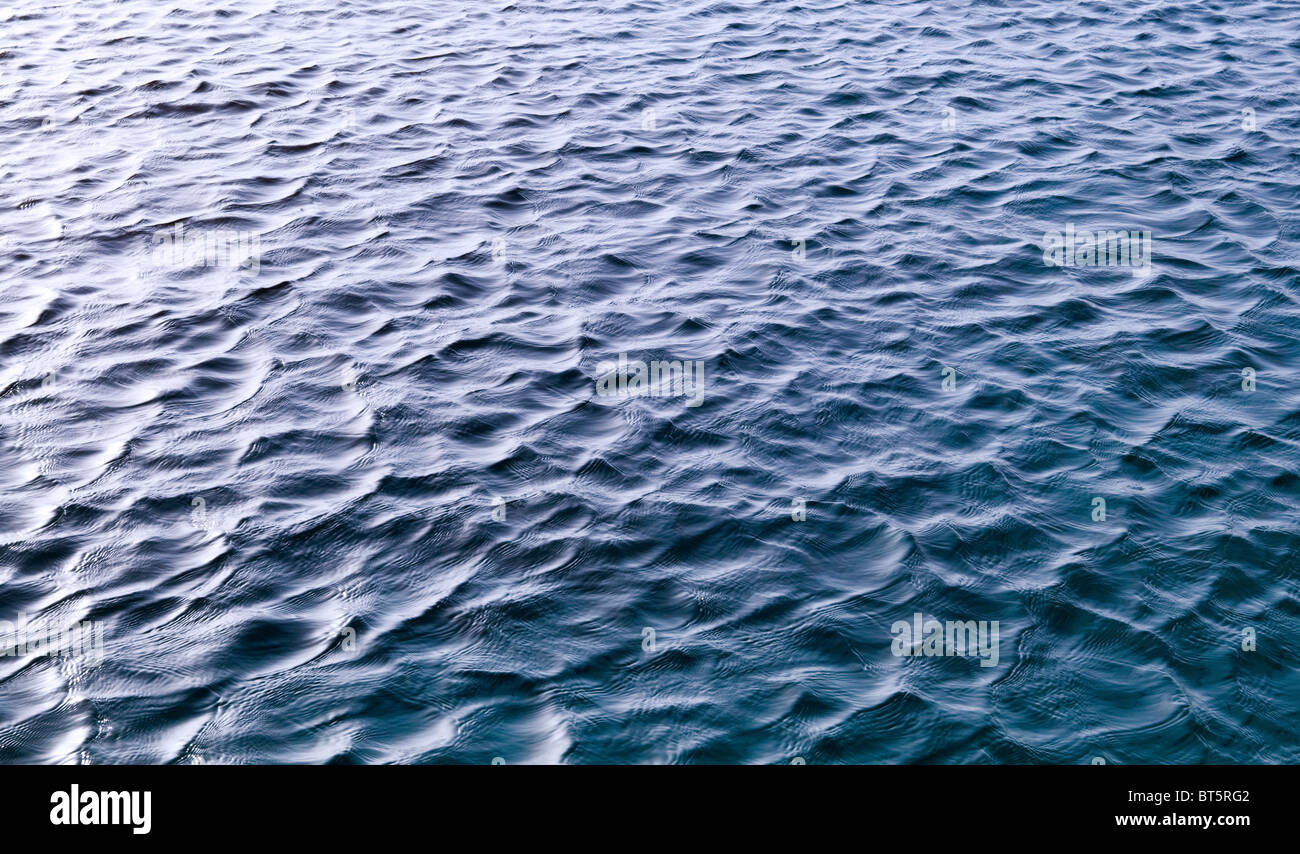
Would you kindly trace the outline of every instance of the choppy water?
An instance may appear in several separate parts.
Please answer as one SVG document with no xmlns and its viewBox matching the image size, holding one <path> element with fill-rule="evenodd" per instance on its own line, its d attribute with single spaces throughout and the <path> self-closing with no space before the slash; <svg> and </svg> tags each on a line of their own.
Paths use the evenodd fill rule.
<svg viewBox="0 0 1300 854">
<path fill-rule="evenodd" d="M 1300 762 L 1300 614 L 1296 566 L 1300 452 L 1299 6 L 1280 2 L 702 2 L 160 2 L 22 4 L 1 15 L 0 398 L 0 620 L 102 626 L 104 656 L 16 654 L 0 659 L 0 759 L 11 762 L 781 762 Z M 1151 230 L 1151 271 L 1045 264 L 1042 235 L 1068 227 Z M 999 621 L 1000 659 L 893 655 L 891 627 L 917 613 L 940 620 Z M 700 399 L 597 395 L 597 382 L 618 357 L 702 362 Z M 208 266 L 159 251 L 178 225 L 191 236 L 230 232 L 237 242 Z"/>
</svg>

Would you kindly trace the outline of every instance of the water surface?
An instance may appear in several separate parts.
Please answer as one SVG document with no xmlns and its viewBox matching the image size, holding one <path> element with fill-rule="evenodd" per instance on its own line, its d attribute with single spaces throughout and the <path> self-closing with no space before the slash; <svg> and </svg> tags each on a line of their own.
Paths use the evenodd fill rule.
<svg viewBox="0 0 1300 854">
<path fill-rule="evenodd" d="M 103 657 L 32 655 L 0 657 L 0 761 L 32 763 L 790 763 L 1192 763 L 1300 761 L 1300 619 L 1296 567 L 1300 401 L 1298 172 L 1300 6 L 1278 2 L 810 2 L 254 0 L 240 4 L 86 0 L 18 5 L 0 16 L 0 283 L 0 620 L 103 625 Z M 1152 269 L 1047 265 L 1042 235 L 1067 229 L 1151 231 Z M 999 658 L 894 655 L 891 627 L 914 616 L 999 623 Z M 702 398 L 600 396 L 596 383 L 620 355 L 701 363 Z M 161 252 L 178 225 L 188 235 L 236 235 L 205 265 Z"/>
</svg>

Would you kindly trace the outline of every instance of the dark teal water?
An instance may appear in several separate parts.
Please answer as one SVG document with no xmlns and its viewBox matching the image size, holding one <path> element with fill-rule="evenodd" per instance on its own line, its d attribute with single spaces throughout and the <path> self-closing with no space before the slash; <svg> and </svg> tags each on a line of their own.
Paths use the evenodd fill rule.
<svg viewBox="0 0 1300 854">
<path fill-rule="evenodd" d="M 1300 5 L 1278 2 L 633 2 L 162 2 L 83 0 L 0 11 L 0 283 L 0 621 L 30 626 L 99 625 L 103 655 L 18 651 L 0 658 L 0 761 L 77 763 L 489 762 L 642 763 L 1275 763 L 1300 761 L 1300 607 L 1296 566 L 1300 452 L 1300 155 Z M 1149 231 L 1150 265 L 1049 264 L 1047 232 Z M 893 629 L 923 619 L 998 624 L 996 655 L 913 655 Z M 601 394 L 622 353 L 628 361 L 683 361 L 699 394 Z"/>
</svg>

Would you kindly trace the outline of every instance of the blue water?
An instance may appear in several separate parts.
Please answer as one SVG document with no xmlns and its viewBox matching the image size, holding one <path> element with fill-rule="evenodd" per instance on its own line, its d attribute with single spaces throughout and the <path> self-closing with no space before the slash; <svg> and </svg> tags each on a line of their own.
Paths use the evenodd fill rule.
<svg viewBox="0 0 1300 854">
<path fill-rule="evenodd" d="M 101 626 L 102 656 L 15 652 L 0 658 L 0 761 L 30 763 L 1275 763 L 1300 761 L 1300 548 L 1300 306 L 1300 5 L 1258 0 L 1102 3 L 848 0 L 426 1 L 76 2 L 18 4 L 0 15 L 0 283 L 0 621 Z M 1150 268 L 1048 264 L 1045 232 L 1149 230 Z M 899 654 L 895 625 L 923 620 L 998 622 L 998 656 Z M 600 394 L 597 385 L 619 358 L 700 363 L 699 396 Z M 159 252 L 180 233 L 239 235 L 225 254 L 195 263 Z"/>
</svg>

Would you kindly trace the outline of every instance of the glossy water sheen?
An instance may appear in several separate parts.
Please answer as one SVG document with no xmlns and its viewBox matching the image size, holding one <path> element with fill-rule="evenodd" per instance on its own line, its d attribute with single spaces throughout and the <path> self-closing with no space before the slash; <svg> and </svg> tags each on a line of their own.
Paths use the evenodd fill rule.
<svg viewBox="0 0 1300 854">
<path fill-rule="evenodd" d="M 0 759 L 12 762 L 559 762 L 682 763 L 1297 762 L 1300 694 L 1296 537 L 1299 452 L 1300 6 L 1279 2 L 707 2 L 703 0 L 430 2 L 20 2 L 0 25 L 1 235 L 0 620 L 103 622 L 105 660 L 40 656 L 0 658 Z M 1152 230 L 1154 271 L 1046 267 L 1041 235 L 1066 228 Z M 914 615 L 1000 622 L 1000 661 L 892 655 L 890 626 Z M 620 354 L 704 361 L 705 399 L 598 397 L 599 364 Z M 257 235 L 258 270 L 155 264 L 154 235 L 177 224 Z M 1107 520 L 1092 520 L 1092 498 L 1108 500 Z M 791 520 L 793 498 L 807 500 L 807 521 Z"/>
</svg>

